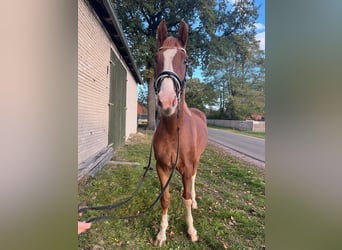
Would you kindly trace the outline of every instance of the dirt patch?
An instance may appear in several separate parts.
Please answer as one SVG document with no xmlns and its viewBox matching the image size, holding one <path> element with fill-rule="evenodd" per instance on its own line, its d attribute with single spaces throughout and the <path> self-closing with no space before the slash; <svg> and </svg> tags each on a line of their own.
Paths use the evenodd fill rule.
<svg viewBox="0 0 342 250">
<path fill-rule="evenodd" d="M 130 135 L 126 142 L 126 144 L 136 144 L 143 143 L 147 138 L 147 133 L 140 132 L 136 132 L 138 133 L 132 134 Z"/>
</svg>

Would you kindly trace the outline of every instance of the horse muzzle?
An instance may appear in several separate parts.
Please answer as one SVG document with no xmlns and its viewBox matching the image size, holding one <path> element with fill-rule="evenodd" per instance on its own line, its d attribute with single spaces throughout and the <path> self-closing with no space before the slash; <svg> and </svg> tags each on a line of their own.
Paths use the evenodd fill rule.
<svg viewBox="0 0 342 250">
<path fill-rule="evenodd" d="M 177 105 L 184 88 L 185 80 L 181 81 L 180 80 L 177 74 L 171 71 L 164 71 L 159 74 L 154 83 L 154 87 L 157 98 L 157 103 L 159 110 L 161 114 L 167 116 L 171 116 L 176 110 Z"/>
<path fill-rule="evenodd" d="M 171 93 L 168 95 L 163 95 L 163 93 L 159 93 L 157 96 L 157 102 L 158 108 L 162 115 L 169 116 L 170 116 L 175 112 L 177 105 L 177 97 L 174 92 L 173 94 Z"/>
</svg>

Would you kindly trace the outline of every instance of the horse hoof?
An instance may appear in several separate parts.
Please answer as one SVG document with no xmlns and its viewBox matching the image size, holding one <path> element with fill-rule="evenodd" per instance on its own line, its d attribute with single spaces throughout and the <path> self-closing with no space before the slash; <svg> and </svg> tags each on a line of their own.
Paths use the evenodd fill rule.
<svg viewBox="0 0 342 250">
<path fill-rule="evenodd" d="M 197 233 L 192 234 L 190 235 L 192 243 L 193 242 L 194 242 L 198 241 L 198 237 Z"/>
<path fill-rule="evenodd" d="M 156 238 L 155 245 L 156 246 L 163 247 L 161 246 L 165 245 L 166 241 L 166 235 L 161 233 L 159 233 Z"/>
<path fill-rule="evenodd" d="M 163 240 L 157 239 L 156 240 L 154 244 L 156 246 L 161 247 L 165 245 L 166 241 L 167 240 Z"/>
<path fill-rule="evenodd" d="M 192 203 L 192 209 L 197 209 L 198 207 L 197 203 L 198 202 L 194 201 Z"/>
</svg>

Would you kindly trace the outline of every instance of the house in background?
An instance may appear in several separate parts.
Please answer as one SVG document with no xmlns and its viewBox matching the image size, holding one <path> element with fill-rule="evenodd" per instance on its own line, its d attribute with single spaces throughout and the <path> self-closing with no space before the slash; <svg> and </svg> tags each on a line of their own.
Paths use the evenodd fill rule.
<svg viewBox="0 0 342 250">
<path fill-rule="evenodd" d="M 125 142 L 130 135 L 137 132 L 137 84 L 142 84 L 142 80 L 113 9 L 110 0 L 78 0 L 78 179 L 88 174 L 92 175 L 110 160 L 113 155 L 113 151 Z"/>
<path fill-rule="evenodd" d="M 137 105 L 137 123 L 138 127 L 144 126 L 145 127 L 147 126 L 148 122 L 148 116 L 147 111 L 148 113 L 147 107 L 145 107 L 142 103 L 138 102 Z"/>
<path fill-rule="evenodd" d="M 148 110 L 147 111 L 147 107 L 145 107 L 142 103 L 138 102 L 137 105 L 137 113 L 138 115 L 147 114 Z"/>
</svg>

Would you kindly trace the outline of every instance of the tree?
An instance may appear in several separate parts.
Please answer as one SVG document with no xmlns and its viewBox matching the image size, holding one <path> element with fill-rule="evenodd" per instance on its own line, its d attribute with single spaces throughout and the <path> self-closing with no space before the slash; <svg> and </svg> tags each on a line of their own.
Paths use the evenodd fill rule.
<svg viewBox="0 0 342 250">
<path fill-rule="evenodd" d="M 154 80 L 154 55 L 157 51 L 156 30 L 161 20 L 166 20 L 169 33 L 175 35 L 181 19 L 189 24 L 189 42 L 187 46 L 187 51 L 191 65 L 188 74 L 192 77 L 192 69 L 201 65 L 208 80 L 206 84 L 217 92 L 220 102 L 220 108 L 222 114 L 228 114 L 231 108 L 231 116 L 240 113 L 238 103 L 243 104 L 248 99 L 242 97 L 248 93 L 242 90 L 247 88 L 246 82 L 250 81 L 251 67 L 255 67 L 251 63 L 253 47 L 257 45 L 255 38 L 255 29 L 254 24 L 258 14 L 254 1 L 240 0 L 233 4 L 226 0 L 197 0 L 185 1 L 181 0 L 165 1 L 138 0 L 134 1 L 112 0 L 117 14 L 131 50 L 144 79 L 148 86 L 148 109 L 149 117 L 148 128 L 153 130 L 155 122 L 155 105 L 153 84 Z M 203 108 L 213 105 L 207 99 L 202 98 L 210 103 L 193 103 Z M 191 103 L 194 98 L 186 99 Z"/>
<path fill-rule="evenodd" d="M 199 58 L 201 57 L 206 39 L 207 29 L 212 26 L 211 18 L 213 15 L 213 7 L 216 1 L 210 0 L 194 0 L 190 1 L 176 0 L 171 1 L 139 0 L 135 1 L 113 0 L 112 2 L 127 38 L 130 48 L 144 79 L 148 85 L 148 103 L 149 117 L 148 128 L 153 130 L 155 122 L 155 105 L 153 84 L 154 80 L 154 55 L 157 51 L 156 32 L 159 22 L 164 19 L 166 20 L 169 33 L 174 33 L 178 28 L 180 20 L 184 20 L 191 27 L 198 27 L 189 31 L 189 38 L 191 42 L 188 47 L 187 51 L 194 66 L 199 65 Z"/>
<path fill-rule="evenodd" d="M 148 95 L 147 86 L 145 85 L 141 85 L 143 86 L 139 86 L 137 87 L 141 90 L 139 91 L 138 92 L 138 102 L 147 107 L 148 99 Z"/>
<path fill-rule="evenodd" d="M 210 84 L 201 83 L 199 78 L 195 78 L 191 79 L 186 82 L 186 101 L 189 107 L 194 107 L 206 112 L 210 109 L 210 107 L 216 104 L 217 96 L 216 92 L 214 92 L 214 87 Z"/>
<path fill-rule="evenodd" d="M 211 53 L 207 57 L 207 62 L 204 66 L 205 74 L 207 81 L 212 83 L 219 95 L 219 114 L 220 118 L 236 119 L 244 119 L 254 113 L 263 113 L 264 105 L 264 53 L 259 50 L 258 44 L 255 38 L 255 29 L 254 24 L 258 15 L 254 1 L 237 1 L 236 5 L 231 5 L 226 1 L 218 1 L 220 7 L 217 13 L 218 23 L 216 32 L 211 35 Z"/>
</svg>

